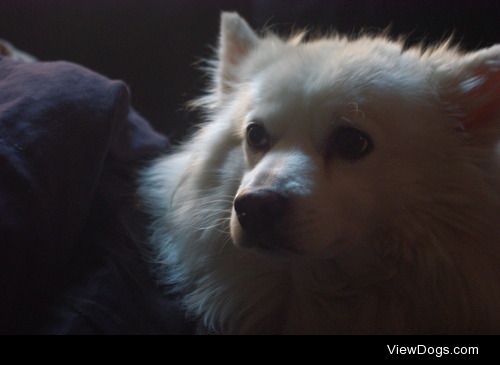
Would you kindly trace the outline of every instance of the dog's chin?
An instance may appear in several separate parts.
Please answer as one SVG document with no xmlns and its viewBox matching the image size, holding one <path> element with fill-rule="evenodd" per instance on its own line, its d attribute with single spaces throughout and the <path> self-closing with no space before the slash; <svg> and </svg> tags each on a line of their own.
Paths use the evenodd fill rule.
<svg viewBox="0 0 500 365">
<path fill-rule="evenodd" d="M 289 247 L 277 242 L 272 242 L 268 239 L 263 239 L 256 237 L 249 237 L 242 240 L 237 240 L 233 239 L 233 244 L 239 249 L 243 250 L 247 250 L 256 254 L 278 259 L 297 258 L 303 256 L 303 253 L 297 250 L 293 247 Z"/>
<path fill-rule="evenodd" d="M 237 221 L 231 220 L 230 231 L 232 243 L 239 249 L 248 250 L 266 256 L 279 258 L 296 257 L 305 254 L 299 250 L 296 246 L 290 244 L 290 241 L 277 235 L 248 234 L 243 230 Z"/>
<path fill-rule="evenodd" d="M 310 246 L 306 250 L 303 244 L 294 243 L 294 240 L 277 235 L 269 235 L 249 234 L 244 231 L 238 223 L 231 221 L 231 228 L 230 230 L 232 243 L 239 249 L 246 250 L 265 256 L 283 259 L 298 259 L 302 258 L 317 259 L 329 259 L 334 257 L 336 250 L 328 249 L 326 250 L 318 248 L 313 251 Z"/>
<path fill-rule="evenodd" d="M 315 248 L 309 247 L 306 249 L 301 245 L 295 244 L 290 240 L 285 240 L 284 238 L 254 235 L 246 234 L 239 225 L 235 226 L 231 225 L 231 239 L 234 245 L 237 249 L 245 250 L 270 257 L 282 259 L 295 259 L 331 260 L 343 256 L 348 250 L 352 249 L 352 245 L 348 244 L 345 240 L 341 239 L 333 241 L 327 247 Z"/>
<path fill-rule="evenodd" d="M 327 238 L 318 243 L 306 238 L 300 239 L 297 237 L 286 237 L 286 235 L 277 233 L 271 234 L 259 234 L 259 232 L 252 234 L 245 232 L 239 223 L 234 211 L 230 221 L 230 234 L 232 242 L 238 249 L 247 250 L 272 257 L 287 258 L 304 258 L 325 260 L 334 259 L 345 254 L 347 252 L 354 249 L 349 240 L 340 237 L 335 239 Z"/>
</svg>

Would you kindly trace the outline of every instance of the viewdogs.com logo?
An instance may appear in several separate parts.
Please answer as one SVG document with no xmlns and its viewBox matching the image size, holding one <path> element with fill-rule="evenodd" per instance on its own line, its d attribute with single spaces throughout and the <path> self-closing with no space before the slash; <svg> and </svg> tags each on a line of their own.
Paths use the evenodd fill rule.
<svg viewBox="0 0 500 365">
<path fill-rule="evenodd" d="M 442 346 L 429 346 L 420 344 L 418 345 L 409 346 L 391 345 L 387 345 L 387 349 L 390 355 L 427 355 L 434 356 L 439 358 L 445 355 L 479 355 L 479 348 L 476 346 L 458 346 L 454 347 Z"/>
</svg>

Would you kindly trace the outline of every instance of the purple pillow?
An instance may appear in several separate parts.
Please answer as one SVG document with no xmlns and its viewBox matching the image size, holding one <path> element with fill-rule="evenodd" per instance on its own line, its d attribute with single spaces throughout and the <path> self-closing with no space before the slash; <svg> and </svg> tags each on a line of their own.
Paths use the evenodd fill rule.
<svg viewBox="0 0 500 365">
<path fill-rule="evenodd" d="M 24 63 L 0 56 L 0 332 L 7 333 L 49 332 L 54 333 L 116 333 L 184 332 L 183 316 L 169 298 L 165 298 L 155 286 L 143 257 L 144 228 L 148 221 L 137 208 L 134 182 L 137 169 L 147 161 L 168 149 L 167 139 L 154 131 L 147 122 L 130 107 L 129 91 L 123 82 L 110 80 L 78 65 L 65 62 L 44 62 Z"/>
</svg>

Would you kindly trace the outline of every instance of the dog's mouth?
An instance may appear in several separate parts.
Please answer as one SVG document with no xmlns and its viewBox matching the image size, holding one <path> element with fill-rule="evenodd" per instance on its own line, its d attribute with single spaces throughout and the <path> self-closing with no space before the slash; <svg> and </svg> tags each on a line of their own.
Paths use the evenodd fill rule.
<svg viewBox="0 0 500 365">
<path fill-rule="evenodd" d="M 275 225 L 273 228 L 256 226 L 249 229 L 241 225 L 241 216 L 238 216 L 237 212 L 233 208 L 230 224 L 231 239 L 235 246 L 242 249 L 248 249 L 263 254 L 282 257 L 301 254 L 299 248 L 292 244 L 293 240 L 286 236 L 284 226 L 286 223 L 284 222 L 278 226 Z"/>
<path fill-rule="evenodd" d="M 230 221 L 230 233 L 233 244 L 238 248 L 244 250 L 249 250 L 259 254 L 277 258 L 292 258 L 305 257 L 321 259 L 331 259 L 337 257 L 347 251 L 353 249 L 353 245 L 352 241 L 343 236 L 332 238 L 322 244 L 315 242 L 313 237 L 307 237 L 290 234 L 291 230 L 287 226 L 288 222 L 285 219 L 280 225 L 275 226 L 273 230 L 247 230 L 242 227 L 239 221 L 236 213 L 233 208 L 232 215 Z"/>
<path fill-rule="evenodd" d="M 237 246 L 246 249 L 250 249 L 258 253 L 272 256 L 277 257 L 282 257 L 299 256 L 303 254 L 299 248 L 294 245 L 290 244 L 290 240 L 284 237 L 276 235 L 272 236 L 266 236 L 253 235 L 244 238 L 243 242 L 236 243 Z"/>
</svg>

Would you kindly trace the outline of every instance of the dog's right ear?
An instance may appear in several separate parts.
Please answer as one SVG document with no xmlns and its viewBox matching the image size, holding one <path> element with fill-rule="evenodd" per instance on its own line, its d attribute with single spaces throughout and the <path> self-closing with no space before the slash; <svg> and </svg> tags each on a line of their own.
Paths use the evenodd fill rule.
<svg viewBox="0 0 500 365">
<path fill-rule="evenodd" d="M 222 12 L 221 19 L 220 36 L 218 54 L 219 59 L 216 77 L 217 89 L 219 96 L 230 93 L 235 83 L 238 83 L 238 69 L 245 57 L 257 46 L 259 39 L 257 35 L 247 23 L 244 19 L 234 12 Z"/>
<path fill-rule="evenodd" d="M 442 91 L 442 98 L 445 102 L 453 118 L 458 124 L 460 130 L 466 131 L 471 141 L 484 145 L 490 146 L 497 143 L 500 138 L 500 44 L 491 47 L 467 54 L 445 66 L 442 70 L 445 74 Z"/>
</svg>

